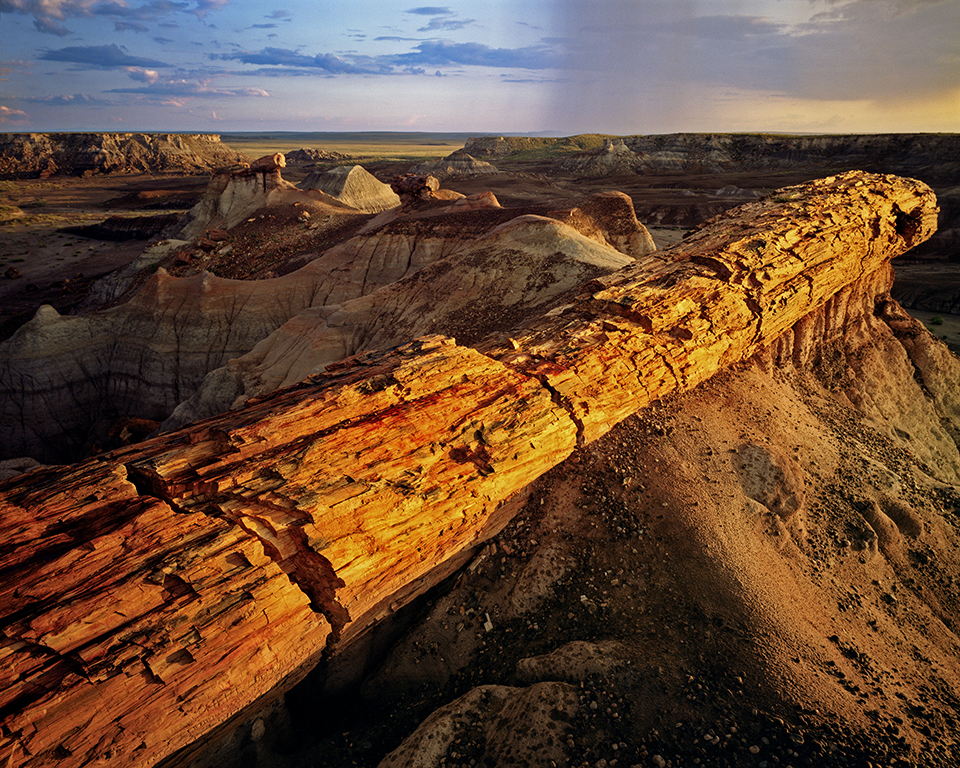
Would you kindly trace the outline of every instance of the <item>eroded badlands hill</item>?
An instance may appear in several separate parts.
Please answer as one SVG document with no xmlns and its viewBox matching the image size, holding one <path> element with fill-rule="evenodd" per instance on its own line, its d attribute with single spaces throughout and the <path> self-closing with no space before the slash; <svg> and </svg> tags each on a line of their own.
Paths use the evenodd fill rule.
<svg viewBox="0 0 960 768">
<path fill-rule="evenodd" d="M 3 753 L 23 765 L 150 765 L 195 741 L 273 689 L 274 694 L 234 722 L 225 741 L 197 743 L 168 765 L 350 763 L 423 766 L 456 763 L 686 764 L 696 759 L 722 765 L 887 763 L 900 758 L 945 766 L 956 760 L 957 606 L 950 585 L 957 574 L 958 362 L 889 300 L 890 259 L 931 234 L 936 201 L 924 185 L 892 177 L 850 174 L 787 190 L 716 220 L 673 249 L 590 281 L 570 302 L 470 348 L 433 336 L 386 353 L 367 353 L 212 419 L 67 469 L 48 468 L 0 485 L 3 502 L 3 588 Z M 511 527 L 481 553 L 382 664 L 369 630 L 450 574 L 519 511 Z M 319 682 L 367 679 L 355 697 L 338 696 L 317 720 L 317 685 L 289 690 L 325 649 L 330 656 Z M 462 694 L 416 729 L 405 719 Z M 379 722 L 370 702 L 391 701 Z"/>
<path fill-rule="evenodd" d="M 0 179 L 15 179 L 70 175 L 149 172 L 205 173 L 219 166 L 228 166 L 249 159 L 219 142 L 221 137 L 211 134 L 72 133 L 14 133 L 0 135 Z"/>
<path fill-rule="evenodd" d="M 107 442 L 125 418 L 163 422 L 188 398 L 176 417 L 178 423 L 223 411 L 237 400 L 300 378 L 348 355 L 409 341 L 424 333 L 451 332 L 475 340 L 532 312 L 545 312 L 581 283 L 655 250 L 625 195 L 601 194 L 559 210 L 545 206 L 503 210 L 490 193 L 468 198 L 452 193 L 372 216 L 316 190 L 300 190 L 282 179 L 278 166 L 241 169 L 214 175 L 204 197 L 177 228 L 178 240 L 159 245 L 127 269 L 95 288 L 92 295 L 114 305 L 77 316 L 61 315 L 47 305 L 0 347 L 0 458 L 31 456 L 47 462 L 76 461 Z M 289 271 L 277 276 L 278 264 L 259 280 L 226 279 L 210 272 L 241 261 L 235 246 L 242 237 L 266 239 L 271 251 L 292 232 L 297 233 Z M 197 391 L 208 374 L 227 365 L 243 369 L 217 372 Z M 275 237 L 264 233 L 269 221 L 278 222 Z M 182 276 L 173 277 L 161 263 Z"/>
<path fill-rule="evenodd" d="M 480 137 L 469 140 L 461 152 L 480 158 L 500 158 L 536 155 L 568 159 L 563 163 L 567 169 L 602 175 L 625 169 L 647 172 L 657 171 L 712 172 L 735 169 L 758 170 L 809 167 L 857 168 L 906 172 L 938 182 L 957 179 L 958 167 L 957 151 L 960 146 L 960 136 L 953 134 L 814 135 L 730 134 L 691 133 L 613 137 L 582 136 L 559 139 L 532 137 Z"/>
</svg>

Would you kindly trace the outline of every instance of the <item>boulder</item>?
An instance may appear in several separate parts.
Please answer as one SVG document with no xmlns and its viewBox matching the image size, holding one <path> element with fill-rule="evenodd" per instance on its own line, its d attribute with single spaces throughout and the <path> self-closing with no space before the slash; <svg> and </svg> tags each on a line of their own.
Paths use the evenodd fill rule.
<svg viewBox="0 0 960 768">
<path fill-rule="evenodd" d="M 255 171 L 272 171 L 286 167 L 286 161 L 283 153 L 275 153 L 275 154 L 263 156 L 255 160 L 249 164 L 249 169 Z"/>
<path fill-rule="evenodd" d="M 395 176 L 391 182 L 391 189 L 404 200 L 428 200 L 436 197 L 436 193 L 440 190 L 440 183 L 436 176 L 412 173 Z"/>
</svg>

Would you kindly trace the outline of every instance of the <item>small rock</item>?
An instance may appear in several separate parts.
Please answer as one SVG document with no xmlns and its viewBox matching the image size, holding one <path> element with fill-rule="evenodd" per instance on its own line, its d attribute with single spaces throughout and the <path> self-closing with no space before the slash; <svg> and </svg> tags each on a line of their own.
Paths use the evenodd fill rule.
<svg viewBox="0 0 960 768">
<path fill-rule="evenodd" d="M 15 267 L 11 266 L 4 272 L 4 276 L 8 279 L 18 279 L 22 277 L 22 273 Z"/>
</svg>

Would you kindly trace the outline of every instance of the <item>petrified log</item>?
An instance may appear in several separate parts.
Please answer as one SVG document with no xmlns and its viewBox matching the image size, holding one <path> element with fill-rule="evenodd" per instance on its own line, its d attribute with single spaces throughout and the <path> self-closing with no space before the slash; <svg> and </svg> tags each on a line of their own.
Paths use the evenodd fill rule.
<svg viewBox="0 0 960 768">
<path fill-rule="evenodd" d="M 745 206 L 709 223 L 661 259 L 651 258 L 591 284 L 575 303 L 478 352 L 441 337 L 421 339 L 391 352 L 369 354 L 220 416 L 73 467 L 41 469 L 0 485 L 0 759 L 19 766 L 151 765 L 199 737 L 273 687 L 302 675 L 325 646 L 331 651 L 450 571 L 478 543 L 501 528 L 523 488 L 582 443 L 595 439 L 622 418 L 669 392 L 691 388 L 720 369 L 753 355 L 844 287 L 930 235 L 938 217 L 934 194 L 919 181 L 853 173 L 780 191 L 779 196 Z"/>
</svg>

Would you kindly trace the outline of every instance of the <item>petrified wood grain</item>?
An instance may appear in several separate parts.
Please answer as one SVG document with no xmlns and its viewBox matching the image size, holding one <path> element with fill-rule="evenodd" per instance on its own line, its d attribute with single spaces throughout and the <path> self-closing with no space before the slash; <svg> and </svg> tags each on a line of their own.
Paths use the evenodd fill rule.
<svg viewBox="0 0 960 768">
<path fill-rule="evenodd" d="M 575 304 L 538 319 L 503 344 L 493 339 L 480 351 L 459 346 L 451 339 L 431 336 L 387 353 L 370 353 L 212 419 L 76 466 L 43 469 L 0 484 L 0 758 L 16 766 L 151 765 L 199 737 L 284 680 L 302 673 L 325 647 L 331 650 L 434 582 L 475 545 L 505 524 L 511 503 L 533 479 L 631 413 L 665 394 L 694 386 L 725 366 L 749 358 L 843 288 L 931 234 L 937 217 L 936 198 L 922 183 L 898 178 L 853 173 L 792 188 L 710 222 L 676 248 L 589 285 Z"/>
</svg>

